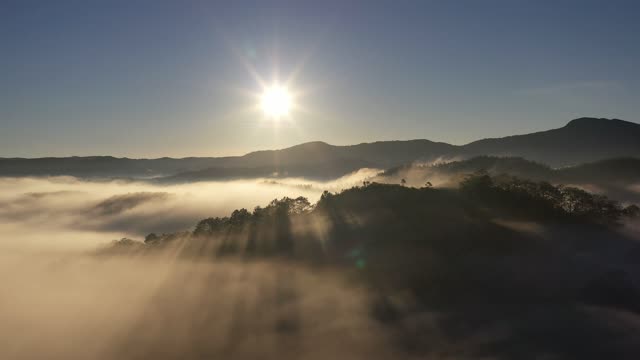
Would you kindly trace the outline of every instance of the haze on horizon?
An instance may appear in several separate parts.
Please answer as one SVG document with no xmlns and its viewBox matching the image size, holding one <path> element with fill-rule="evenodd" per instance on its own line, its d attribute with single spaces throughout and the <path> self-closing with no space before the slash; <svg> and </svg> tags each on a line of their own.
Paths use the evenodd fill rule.
<svg viewBox="0 0 640 360">
<path fill-rule="evenodd" d="M 315 140 L 341 145 L 372 141 L 422 138 L 459 144 L 482 138 L 524 133 L 558 127 L 571 119 L 583 116 L 618 118 L 636 121 L 640 118 L 640 71 L 636 65 L 640 60 L 638 4 L 632 1 L 465 1 L 341 2 L 240 1 L 230 5 L 215 2 L 117 1 L 102 4 L 82 1 L 4 1 L 0 14 L 2 53 L 0 60 L 0 157 L 108 155 L 136 158 L 237 155 L 255 150 L 280 148 Z M 296 101 L 287 119 L 273 121 L 257 110 L 262 85 L 286 81 Z"/>
</svg>

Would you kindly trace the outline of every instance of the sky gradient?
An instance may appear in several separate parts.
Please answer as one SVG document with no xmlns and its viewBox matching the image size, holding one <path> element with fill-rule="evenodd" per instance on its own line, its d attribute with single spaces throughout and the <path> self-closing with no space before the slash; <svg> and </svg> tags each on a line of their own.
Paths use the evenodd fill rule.
<svg viewBox="0 0 640 360">
<path fill-rule="evenodd" d="M 369 141 L 422 138 L 459 144 L 478 139 L 557 128 L 576 117 L 591 116 L 640 121 L 640 3 L 636 1 L 387 1 L 286 2 L 250 1 L 219 2 L 209 1 L 39 1 L 3 1 L 0 5 L 0 157 L 103 155 L 135 157 L 174 157 L 236 155 L 259 149 L 280 148 L 316 139 L 334 144 L 351 144 Z M 253 109 L 260 87 L 248 69 L 253 69 L 266 80 L 293 78 L 290 88 L 296 92 L 299 107 L 288 121 L 272 122 Z"/>
</svg>

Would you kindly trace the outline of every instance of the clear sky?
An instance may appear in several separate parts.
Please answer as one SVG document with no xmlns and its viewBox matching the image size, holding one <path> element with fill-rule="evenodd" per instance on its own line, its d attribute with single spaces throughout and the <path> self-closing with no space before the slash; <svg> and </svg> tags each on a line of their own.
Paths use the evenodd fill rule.
<svg viewBox="0 0 640 360">
<path fill-rule="evenodd" d="M 191 1 L 5 0 L 0 3 L 0 157 L 23 156 L 109 155 L 135 157 L 235 155 L 258 149 L 279 148 L 318 139 L 337 145 L 382 140 L 423 138 L 460 144 L 480 138 L 523 133 L 562 126 L 571 119 L 582 116 L 611 117 L 640 121 L 640 2 L 603 0 L 417 1 Z M 267 81 L 291 79 L 290 90 L 296 93 L 297 107 L 286 121 L 272 122 L 255 110 L 259 88 L 250 68 Z"/>
</svg>

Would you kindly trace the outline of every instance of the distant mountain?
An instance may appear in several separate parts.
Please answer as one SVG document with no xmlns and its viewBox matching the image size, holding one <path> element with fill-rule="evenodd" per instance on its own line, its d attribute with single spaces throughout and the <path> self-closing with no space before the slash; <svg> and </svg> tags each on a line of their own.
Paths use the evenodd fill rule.
<svg viewBox="0 0 640 360">
<path fill-rule="evenodd" d="M 555 170 L 556 175 L 558 180 L 568 182 L 572 181 L 576 182 L 581 180 L 588 179 L 593 183 L 600 183 L 640 184 L 640 158 L 614 158 L 580 165 L 572 167 L 566 167 Z"/>
<path fill-rule="evenodd" d="M 611 120 L 585 117 L 570 121 L 567 125 L 561 128 L 523 135 L 510 136 L 501 138 L 479 140 L 460 147 L 460 154 L 470 156 L 485 155 L 508 156 L 516 156 L 544 163 L 556 167 L 576 164 L 617 157 L 635 157 L 640 155 L 640 125 L 635 123 L 616 119 Z"/>
<path fill-rule="evenodd" d="M 466 158 L 482 155 L 509 156 L 522 157 L 555 167 L 572 165 L 617 157 L 640 157 L 640 124 L 614 119 L 580 118 L 570 122 L 564 127 L 541 132 L 491 139 L 484 139 L 460 146 L 426 140 L 394 141 L 384 141 L 345 146 L 336 146 L 321 142 L 310 142 L 284 149 L 259 151 L 240 156 L 213 158 L 186 158 L 134 159 L 107 157 L 81 157 L 28 159 L 18 158 L 0 158 L 0 176 L 29 176 L 68 175 L 82 177 L 164 177 L 172 181 L 187 181 L 265 176 L 296 176 L 323 179 L 335 178 L 364 167 L 389 168 L 412 162 L 430 162 L 437 159 Z"/>
<path fill-rule="evenodd" d="M 0 176 L 50 176 L 67 175 L 81 177 L 147 177 L 167 175 L 198 169 L 204 169 L 224 162 L 227 158 L 189 158 L 175 159 L 171 158 L 145 159 L 116 158 L 109 156 L 91 156 L 89 157 L 68 157 L 56 158 L 52 157 L 31 159 L 19 158 L 0 158 Z"/>
<path fill-rule="evenodd" d="M 556 170 L 546 165 L 532 161 L 519 157 L 506 157 L 484 156 L 480 156 L 465 160 L 433 165 L 430 168 L 440 174 L 449 176 L 470 174 L 479 171 L 486 171 L 493 175 L 507 174 L 534 180 L 544 180 L 549 181 L 554 175 Z"/>
<path fill-rule="evenodd" d="M 370 164 L 363 161 L 344 159 L 304 164 L 282 165 L 278 164 L 270 166 L 242 167 L 216 167 L 193 171 L 185 172 L 170 176 L 155 178 L 154 181 L 165 183 L 174 183 L 191 182 L 213 180 L 222 180 L 263 177 L 303 177 L 317 179 L 333 179 L 354 171 L 355 170 L 370 167 Z"/>
<path fill-rule="evenodd" d="M 640 193 L 637 187 L 640 182 L 640 158 L 616 158 L 555 169 L 543 164 L 527 160 L 523 158 L 508 157 L 481 156 L 465 160 L 430 165 L 409 163 L 402 166 L 391 168 L 371 179 L 370 181 L 386 183 L 398 183 L 403 179 L 411 186 L 420 187 L 429 182 L 436 186 L 455 186 L 468 175 L 480 171 L 485 171 L 491 175 L 509 175 L 532 180 L 583 187 L 593 192 L 606 195 L 611 198 L 627 202 L 640 202 Z"/>
<path fill-rule="evenodd" d="M 167 182 L 184 182 L 220 179 L 260 177 L 276 176 L 303 177 L 319 179 L 333 179 L 362 168 L 384 168 L 398 164 L 417 160 L 432 161 L 440 154 L 455 151 L 455 146 L 423 140 L 413 140 L 411 141 L 395 141 L 368 143 L 348 146 L 335 146 L 320 142 L 311 142 L 280 150 L 258 151 L 236 158 L 228 163 L 223 167 L 214 167 L 202 170 L 191 171 L 160 179 Z"/>
<path fill-rule="evenodd" d="M 640 183 L 640 158 L 617 158 L 582 164 L 575 166 L 556 168 L 552 168 L 546 165 L 518 157 L 479 156 L 469 159 L 438 164 L 432 164 L 416 165 L 409 163 L 402 166 L 391 168 L 378 175 L 380 181 L 386 178 L 412 178 L 413 182 L 421 184 L 434 176 L 447 177 L 456 177 L 481 171 L 485 171 L 492 175 L 510 175 L 535 180 L 547 181 L 557 183 L 592 184 L 609 184 L 628 185 Z"/>
</svg>

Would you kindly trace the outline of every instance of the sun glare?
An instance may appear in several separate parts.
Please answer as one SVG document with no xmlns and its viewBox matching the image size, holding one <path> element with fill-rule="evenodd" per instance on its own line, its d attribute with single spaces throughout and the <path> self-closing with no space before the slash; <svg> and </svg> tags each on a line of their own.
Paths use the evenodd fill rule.
<svg viewBox="0 0 640 360">
<path fill-rule="evenodd" d="M 274 119 L 278 119 L 286 116 L 290 113 L 292 105 L 292 97 L 289 91 L 284 87 L 276 85 L 266 88 L 261 95 L 260 102 L 261 108 L 264 114 L 269 117 Z"/>
</svg>

